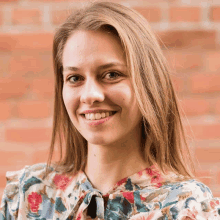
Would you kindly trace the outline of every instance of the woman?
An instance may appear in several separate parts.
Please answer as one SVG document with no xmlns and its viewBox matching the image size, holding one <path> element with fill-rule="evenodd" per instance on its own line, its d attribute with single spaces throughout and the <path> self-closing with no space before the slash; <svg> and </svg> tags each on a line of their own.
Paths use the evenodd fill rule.
<svg viewBox="0 0 220 220">
<path fill-rule="evenodd" d="M 136 12 L 119 4 L 106 2 L 97 2 L 75 12 L 57 29 L 54 39 L 53 53 L 55 76 L 55 108 L 52 143 L 48 163 L 26 166 L 23 170 L 7 173 L 7 183 L 1 206 L 1 219 L 78 219 L 175 219 L 220 219 L 218 212 L 219 204 L 219 199 L 214 199 L 211 192 L 207 186 L 193 179 L 192 167 L 177 104 L 176 98 L 164 57 L 158 44 L 145 19 Z M 60 148 L 60 162 L 55 164 L 50 163 L 56 142 Z M 64 157 L 61 149 L 65 149 Z"/>
</svg>

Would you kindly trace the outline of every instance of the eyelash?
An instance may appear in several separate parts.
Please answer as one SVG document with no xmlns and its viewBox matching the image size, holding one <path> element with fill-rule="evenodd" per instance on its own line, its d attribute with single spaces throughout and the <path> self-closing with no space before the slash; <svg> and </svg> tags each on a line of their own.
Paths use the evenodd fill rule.
<svg viewBox="0 0 220 220">
<path fill-rule="evenodd" d="M 115 71 L 110 71 L 112 72 L 108 72 L 104 75 L 106 76 L 108 74 L 112 73 L 116 73 L 117 75 L 116 79 L 121 76 L 122 76 L 122 74 Z M 78 82 L 70 82 L 70 79 L 73 77 L 78 77 L 83 78 L 79 75 L 74 75 L 70 76 L 68 79 L 67 77 L 67 81 L 74 84 Z M 104 78 L 104 77 L 103 76 L 103 78 Z M 111 82 L 111 79 L 110 80 Z"/>
</svg>

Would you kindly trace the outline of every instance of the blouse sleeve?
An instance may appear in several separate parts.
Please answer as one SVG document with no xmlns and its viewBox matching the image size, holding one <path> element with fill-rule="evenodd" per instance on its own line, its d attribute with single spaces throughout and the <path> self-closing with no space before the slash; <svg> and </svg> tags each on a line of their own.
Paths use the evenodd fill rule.
<svg viewBox="0 0 220 220">
<path fill-rule="evenodd" d="M 7 179 L 6 187 L 5 187 L 2 199 L 0 209 L 0 220 L 13 220 L 17 219 L 18 214 L 19 210 L 20 186 L 25 176 L 25 171 L 28 166 L 25 166 L 22 170 L 9 172 L 6 172 L 6 181 Z"/>
<path fill-rule="evenodd" d="M 170 200 L 161 211 L 168 217 L 173 217 L 170 219 L 187 220 L 220 220 L 220 198 L 214 198 L 210 189 L 204 184 L 200 182 L 193 180 L 194 181 L 182 183 L 176 187 L 173 191 L 170 192 Z M 171 202 L 173 196 L 176 202 Z"/>
</svg>

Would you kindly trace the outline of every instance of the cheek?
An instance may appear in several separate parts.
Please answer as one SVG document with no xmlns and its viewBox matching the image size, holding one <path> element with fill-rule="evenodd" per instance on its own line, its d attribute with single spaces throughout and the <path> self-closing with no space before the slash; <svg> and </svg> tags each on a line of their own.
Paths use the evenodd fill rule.
<svg viewBox="0 0 220 220">
<path fill-rule="evenodd" d="M 130 84 L 128 83 L 129 84 L 125 84 L 122 86 L 117 90 L 117 94 L 115 96 L 118 101 L 122 107 L 129 108 L 129 109 L 135 105 L 136 104 L 136 100 L 134 92 Z"/>
<path fill-rule="evenodd" d="M 127 83 L 123 83 L 125 84 L 122 84 L 111 88 L 113 89 L 109 90 L 107 94 L 108 94 L 110 100 L 111 100 L 123 108 L 124 107 L 129 106 L 132 102 L 132 100 L 133 96 L 132 91 L 130 87 Z"/>
<path fill-rule="evenodd" d="M 118 91 L 119 91 L 116 97 L 117 97 L 119 105 L 121 106 L 123 111 L 126 112 L 126 117 L 133 118 L 134 120 L 138 120 L 142 118 L 142 115 L 139 109 L 136 97 L 133 89 L 130 82 L 128 84 L 124 84 Z"/>
<path fill-rule="evenodd" d="M 65 106 L 68 113 L 71 119 L 71 116 L 75 111 L 74 107 L 76 106 L 76 97 L 73 93 L 73 92 L 69 90 L 70 89 L 64 87 L 63 90 L 62 95 L 64 103 Z"/>
</svg>

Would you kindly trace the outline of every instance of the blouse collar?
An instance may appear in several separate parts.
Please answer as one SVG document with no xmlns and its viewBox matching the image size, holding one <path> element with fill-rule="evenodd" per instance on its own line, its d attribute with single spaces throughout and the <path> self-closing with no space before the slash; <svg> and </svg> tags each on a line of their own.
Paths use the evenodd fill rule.
<svg viewBox="0 0 220 220">
<path fill-rule="evenodd" d="M 116 183 L 111 187 L 106 195 L 109 195 L 118 191 L 122 192 L 127 191 L 132 191 L 137 189 L 141 189 L 147 187 L 159 188 L 161 186 L 166 182 L 171 175 L 173 176 L 176 174 L 169 172 L 167 172 L 165 176 L 160 170 L 157 165 L 153 165 L 151 166 L 146 168 L 140 171 L 122 179 Z M 67 175 L 54 171 L 56 172 L 51 172 L 43 181 L 47 186 L 65 191 L 67 188 L 71 187 L 76 188 L 80 188 L 82 192 L 91 191 L 99 191 L 95 189 L 85 173 L 83 171 L 79 171 L 75 176 L 69 177 Z"/>
<path fill-rule="evenodd" d="M 167 182 L 171 175 L 174 176 L 175 174 L 167 172 L 164 176 L 158 168 L 156 164 L 152 166 L 144 169 L 127 177 L 122 179 L 116 183 L 112 187 L 108 192 L 104 195 L 98 190 L 94 188 L 86 175 L 83 171 L 78 172 L 75 176 L 69 177 L 67 175 L 59 173 L 60 172 L 53 171 L 45 178 L 41 178 L 42 182 L 49 187 L 56 190 L 56 196 L 61 198 L 65 198 L 65 206 L 67 210 L 74 210 L 79 208 L 83 212 L 87 208 L 91 201 L 94 195 L 96 200 L 98 210 L 97 211 L 97 216 L 102 219 L 104 218 L 104 202 L 103 197 L 108 197 L 113 200 L 119 196 L 122 196 L 128 200 L 128 201 L 133 202 L 134 198 L 139 191 L 143 189 L 154 189 L 159 188 L 166 182 Z M 38 179 L 43 176 L 42 174 L 37 176 Z"/>
</svg>

